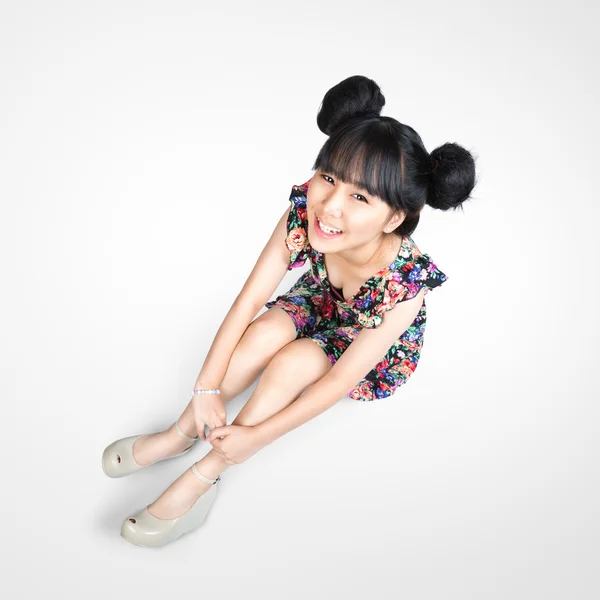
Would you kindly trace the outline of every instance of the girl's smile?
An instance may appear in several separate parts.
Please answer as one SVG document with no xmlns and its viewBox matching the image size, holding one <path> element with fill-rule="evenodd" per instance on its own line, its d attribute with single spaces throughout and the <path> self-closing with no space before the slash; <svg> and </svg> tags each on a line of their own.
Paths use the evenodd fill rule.
<svg viewBox="0 0 600 600">
<path fill-rule="evenodd" d="M 321 227 L 319 219 L 315 214 L 314 221 L 314 228 L 316 233 L 320 236 L 326 239 L 331 239 L 339 237 L 345 232 L 341 231 L 340 233 L 331 233 L 324 231 Z"/>
</svg>

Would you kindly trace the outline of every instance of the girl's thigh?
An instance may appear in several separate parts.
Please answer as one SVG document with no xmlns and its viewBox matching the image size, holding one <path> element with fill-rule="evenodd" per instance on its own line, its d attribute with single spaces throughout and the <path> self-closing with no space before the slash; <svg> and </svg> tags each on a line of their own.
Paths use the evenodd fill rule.
<svg viewBox="0 0 600 600">
<path fill-rule="evenodd" d="M 276 347 L 277 351 L 298 337 L 295 325 L 286 312 L 281 306 L 273 306 L 267 311 L 255 319 L 250 323 L 249 328 L 260 332 L 258 335 L 270 343 L 268 345 Z"/>
<path fill-rule="evenodd" d="M 293 299 L 288 297 L 284 298 L 280 298 L 270 303 L 269 311 L 277 310 L 287 315 L 286 318 L 294 328 L 294 339 L 299 339 L 305 336 L 313 330 L 317 321 L 317 318 L 315 313 L 308 304 L 298 302 Z"/>
<path fill-rule="evenodd" d="M 317 288 L 314 280 L 307 271 L 286 293 L 278 295 L 276 299 L 265 304 L 267 308 L 277 307 L 286 313 L 294 325 L 296 332 L 296 339 L 306 337 L 318 328 L 322 321 L 324 298 Z"/>
</svg>

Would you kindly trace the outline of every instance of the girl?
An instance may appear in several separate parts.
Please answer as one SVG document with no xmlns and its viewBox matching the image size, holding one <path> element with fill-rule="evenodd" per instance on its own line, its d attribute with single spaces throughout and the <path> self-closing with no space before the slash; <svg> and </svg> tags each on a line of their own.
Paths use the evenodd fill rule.
<svg viewBox="0 0 600 600">
<path fill-rule="evenodd" d="M 328 137 L 313 166 L 314 175 L 305 184 L 292 186 L 290 202 L 218 332 L 194 386 L 191 400 L 177 421 L 165 431 L 120 439 L 106 447 L 102 459 L 103 470 L 109 477 L 122 477 L 162 460 L 187 453 L 199 438 L 209 441 L 213 448 L 173 483 L 156 501 L 124 520 L 120 536 L 140 546 L 163 546 L 202 524 L 217 494 L 217 483 L 229 465 L 240 464 L 268 444 L 331 407 L 345 394 L 356 401 L 372 401 L 388 397 L 407 381 L 418 365 L 426 322 L 425 293 L 448 280 L 429 255 L 421 252 L 412 237 L 425 204 L 444 210 L 461 206 L 475 186 L 475 163 L 470 153 L 455 143 L 446 143 L 428 154 L 418 134 L 410 127 L 380 113 L 385 101 L 378 85 L 368 78 L 353 75 L 327 91 L 317 117 L 318 126 Z M 269 310 L 254 320 L 255 315 L 273 293 L 287 271 L 308 262 L 310 267 L 286 293 L 265 304 Z M 225 404 L 250 386 L 264 369 L 254 393 L 230 426 L 226 424 Z"/>
</svg>

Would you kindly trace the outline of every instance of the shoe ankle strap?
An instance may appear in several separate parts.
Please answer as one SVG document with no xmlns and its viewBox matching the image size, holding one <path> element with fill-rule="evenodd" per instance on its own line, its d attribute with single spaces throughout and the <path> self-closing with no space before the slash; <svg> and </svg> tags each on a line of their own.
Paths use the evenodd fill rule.
<svg viewBox="0 0 600 600">
<path fill-rule="evenodd" d="M 199 479 L 205 483 L 211 484 L 215 484 L 221 479 L 220 475 L 215 479 L 210 479 L 201 474 L 197 469 L 195 463 L 192 466 L 191 470 Z"/>
<path fill-rule="evenodd" d="M 198 436 L 194 437 L 191 437 L 186 434 L 183 431 L 180 426 L 178 421 L 174 422 L 175 429 L 180 436 L 189 441 L 194 442 L 198 440 Z"/>
</svg>

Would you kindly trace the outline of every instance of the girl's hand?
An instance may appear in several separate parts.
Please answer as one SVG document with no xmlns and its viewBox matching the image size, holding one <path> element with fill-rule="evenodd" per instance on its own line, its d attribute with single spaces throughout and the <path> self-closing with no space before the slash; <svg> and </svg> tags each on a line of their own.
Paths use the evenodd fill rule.
<svg viewBox="0 0 600 600">
<path fill-rule="evenodd" d="M 224 404 L 220 398 L 219 394 L 200 394 L 192 396 L 192 407 L 198 435 L 202 440 L 207 440 L 204 430 L 206 424 L 212 431 L 214 428 L 226 425 L 226 412 Z"/>
<path fill-rule="evenodd" d="M 218 427 L 211 431 L 207 439 L 211 443 L 218 454 L 224 459 L 227 464 L 240 464 L 246 460 L 264 446 L 264 444 L 258 435 L 256 428 L 251 426 L 246 426 L 228 425 L 230 426 Z"/>
</svg>

